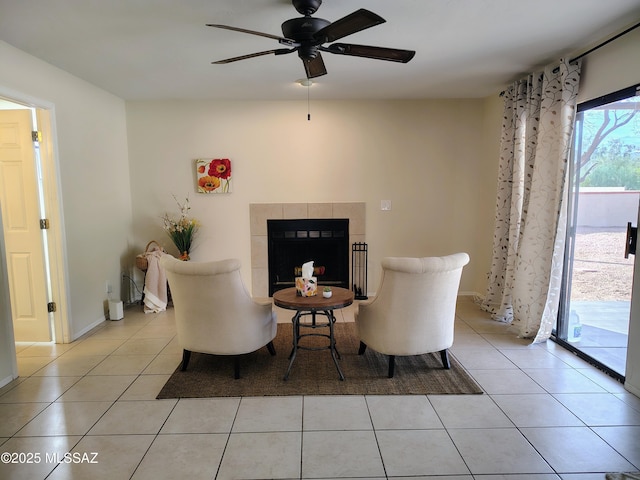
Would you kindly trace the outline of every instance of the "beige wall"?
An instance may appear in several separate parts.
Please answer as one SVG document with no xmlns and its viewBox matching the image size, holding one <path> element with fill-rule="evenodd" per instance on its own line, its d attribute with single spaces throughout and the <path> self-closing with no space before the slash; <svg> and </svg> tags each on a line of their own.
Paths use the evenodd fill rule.
<svg viewBox="0 0 640 480">
<path fill-rule="evenodd" d="M 578 98 L 579 103 L 599 97 L 631 86 L 640 82 L 640 31 L 640 27 L 636 29 L 583 58 L 580 88 Z"/>
<path fill-rule="evenodd" d="M 120 296 L 121 259 L 128 258 L 128 243 L 131 230 L 131 205 L 124 101 L 104 91 L 0 41 L 0 95 L 51 110 L 57 142 L 54 146 L 62 199 L 60 206 L 64 229 L 70 335 L 73 339 L 105 319 L 106 281 L 112 283 L 114 296 Z"/>
<path fill-rule="evenodd" d="M 461 290 L 484 293 L 491 252 L 497 156 L 487 154 L 484 121 L 499 123 L 499 117 L 487 118 L 484 100 L 453 100 L 387 101 L 312 101 L 312 120 L 307 122 L 305 102 L 127 102 L 127 119 L 135 236 L 139 250 L 151 239 L 161 241 L 171 253 L 176 253 L 161 226 L 161 217 L 166 210 L 177 212 L 172 196 L 184 197 L 190 194 L 193 215 L 203 223 L 191 256 L 195 261 L 236 257 L 242 261 L 245 284 L 251 285 L 251 266 L 249 203 L 366 202 L 366 236 L 369 247 L 369 288 L 375 290 L 380 274 L 380 259 L 385 256 L 424 256 L 466 251 L 472 258 L 463 275 Z M 228 195 L 196 194 L 193 160 L 197 158 L 228 158 L 232 160 L 234 191 Z M 392 211 L 380 211 L 380 200 L 392 200 Z"/>
</svg>

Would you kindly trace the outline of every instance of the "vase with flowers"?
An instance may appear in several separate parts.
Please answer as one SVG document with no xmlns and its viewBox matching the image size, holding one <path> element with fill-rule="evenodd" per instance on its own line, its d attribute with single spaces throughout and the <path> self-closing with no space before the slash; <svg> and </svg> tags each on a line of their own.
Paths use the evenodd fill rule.
<svg viewBox="0 0 640 480">
<path fill-rule="evenodd" d="M 170 217 L 167 213 L 163 216 L 164 228 L 179 251 L 181 260 L 186 261 L 190 259 L 189 254 L 194 236 L 198 230 L 200 225 L 196 219 L 189 217 L 189 212 L 190 208 L 188 195 L 182 205 L 174 195 L 174 198 L 179 208 L 180 214 L 178 218 Z"/>
</svg>

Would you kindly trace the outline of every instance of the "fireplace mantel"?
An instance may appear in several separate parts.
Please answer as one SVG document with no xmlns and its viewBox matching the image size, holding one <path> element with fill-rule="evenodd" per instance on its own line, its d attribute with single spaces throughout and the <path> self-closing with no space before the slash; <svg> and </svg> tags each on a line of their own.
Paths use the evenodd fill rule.
<svg viewBox="0 0 640 480">
<path fill-rule="evenodd" d="M 251 261 L 251 277 L 252 296 L 257 297 L 268 297 L 268 251 L 267 220 L 276 219 L 311 219 L 344 218 L 349 219 L 349 244 L 351 245 L 355 242 L 365 242 L 365 202 L 360 202 L 348 203 L 284 203 L 250 204 Z"/>
</svg>

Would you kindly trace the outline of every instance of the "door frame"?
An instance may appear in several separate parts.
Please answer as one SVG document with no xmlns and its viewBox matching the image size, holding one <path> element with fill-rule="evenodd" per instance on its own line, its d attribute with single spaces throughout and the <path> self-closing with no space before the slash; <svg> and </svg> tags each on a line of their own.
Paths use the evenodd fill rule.
<svg viewBox="0 0 640 480">
<path fill-rule="evenodd" d="M 49 271 L 52 297 L 51 301 L 56 302 L 56 310 L 53 314 L 53 339 L 55 343 L 70 343 L 72 340 L 70 332 L 70 321 L 68 307 L 70 303 L 68 294 L 69 290 L 66 245 L 64 234 L 64 221 L 62 209 L 62 202 L 60 178 L 59 158 L 57 146 L 57 134 L 55 124 L 55 107 L 53 103 L 18 92 L 6 89 L 0 86 L 0 97 L 14 103 L 35 109 L 38 125 L 38 130 L 42 132 L 42 140 L 40 144 L 40 152 L 43 181 L 43 199 L 51 227 L 47 231 L 47 252 L 49 259 Z"/>
<path fill-rule="evenodd" d="M 562 285 L 556 327 L 552 332 L 551 340 L 559 344 L 577 356 L 598 368 L 617 380 L 624 384 L 626 377 L 605 364 L 587 354 L 567 341 L 558 337 L 566 337 L 569 320 L 568 307 L 570 302 L 571 286 L 569 275 L 573 270 L 573 266 L 577 217 L 577 199 L 579 192 L 579 186 L 575 189 L 574 182 L 579 173 L 576 169 L 575 157 L 581 155 L 575 151 L 582 147 L 582 138 L 574 136 L 568 172 L 569 180 L 566 188 L 573 187 L 573 191 L 569 190 L 568 199 L 567 232 L 566 230 L 565 256 L 562 277 Z M 626 88 L 621 89 L 591 100 L 583 102 L 577 106 L 579 112 L 588 110 L 594 107 L 614 102 L 640 94 L 640 83 Z M 640 298 L 633 299 L 634 291 L 636 286 L 634 281 L 631 293 L 631 309 L 633 313 L 634 303 L 640 303 Z M 640 261 L 638 255 L 634 255 L 634 280 L 637 272 L 640 267 Z M 580 117 L 576 115 L 576 124 Z M 638 212 L 640 223 L 640 206 Z M 627 367 L 629 357 L 627 352 Z"/>
<path fill-rule="evenodd" d="M 8 269 L 6 263 L 6 254 L 4 242 L 4 235 L 2 213 L 0 209 L 0 332 L 4 334 L 0 338 L 0 367 L 3 371 L 0 375 L 0 387 L 4 386 L 12 380 L 18 377 L 18 368 L 14 337 L 13 321 L 8 281 Z M 8 364 L 8 369 L 2 365 Z"/>
</svg>

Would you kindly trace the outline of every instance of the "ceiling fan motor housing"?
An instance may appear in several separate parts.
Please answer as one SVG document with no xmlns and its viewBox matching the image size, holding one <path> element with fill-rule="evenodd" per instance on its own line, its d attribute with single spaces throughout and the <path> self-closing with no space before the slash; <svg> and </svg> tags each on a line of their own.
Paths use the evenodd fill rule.
<svg viewBox="0 0 640 480">
<path fill-rule="evenodd" d="M 299 43 L 312 43 L 319 46 L 322 42 L 314 38 L 314 34 L 331 23 L 327 20 L 315 17 L 301 17 L 299 18 L 295 18 L 285 21 L 281 26 L 284 37 L 291 39 Z"/>
<path fill-rule="evenodd" d="M 285 21 L 282 25 L 283 36 L 293 40 L 300 45 L 297 50 L 300 58 L 310 60 L 316 58 L 318 53 L 318 45 L 322 44 L 322 39 L 315 39 L 314 34 L 331 23 L 324 19 L 313 17 L 303 17 L 299 18 L 295 18 Z"/>
</svg>

